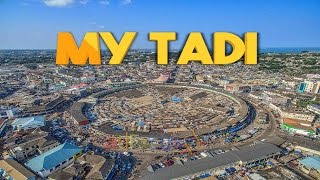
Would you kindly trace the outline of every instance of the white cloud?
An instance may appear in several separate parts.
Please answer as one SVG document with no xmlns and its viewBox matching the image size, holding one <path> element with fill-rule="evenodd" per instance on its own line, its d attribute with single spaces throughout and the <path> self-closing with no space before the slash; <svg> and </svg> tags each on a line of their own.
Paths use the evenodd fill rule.
<svg viewBox="0 0 320 180">
<path fill-rule="evenodd" d="M 103 5 L 109 5 L 110 3 L 110 1 L 108 0 L 100 0 L 99 3 Z"/>
<path fill-rule="evenodd" d="M 48 6 L 57 7 L 61 7 L 73 4 L 74 2 L 74 0 L 44 0 L 43 2 Z"/>
<path fill-rule="evenodd" d="M 121 4 L 126 5 L 133 3 L 132 2 L 132 0 L 122 0 Z"/>
<path fill-rule="evenodd" d="M 43 3 L 48 6 L 55 7 L 62 7 L 74 4 L 75 3 L 81 4 L 84 5 L 88 4 L 91 1 L 89 0 L 42 0 Z M 98 3 L 102 5 L 108 5 L 110 4 L 110 0 L 99 0 Z M 123 5 L 128 5 L 132 3 L 132 0 L 120 0 L 122 6 Z"/>
<path fill-rule="evenodd" d="M 89 0 L 80 0 L 79 3 L 85 5 L 87 4 Z"/>
<path fill-rule="evenodd" d="M 99 25 L 98 28 L 100 29 L 104 29 L 106 27 L 102 25 Z"/>
</svg>

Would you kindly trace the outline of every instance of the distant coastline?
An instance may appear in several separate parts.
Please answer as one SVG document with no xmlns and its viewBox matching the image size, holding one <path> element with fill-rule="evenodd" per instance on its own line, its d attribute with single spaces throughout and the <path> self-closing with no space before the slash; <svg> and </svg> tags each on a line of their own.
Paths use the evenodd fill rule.
<svg viewBox="0 0 320 180">
<path fill-rule="evenodd" d="M 320 47 L 283 47 L 281 48 L 261 48 L 259 49 L 259 53 L 300 53 L 304 51 L 315 52 L 320 52 Z"/>
</svg>

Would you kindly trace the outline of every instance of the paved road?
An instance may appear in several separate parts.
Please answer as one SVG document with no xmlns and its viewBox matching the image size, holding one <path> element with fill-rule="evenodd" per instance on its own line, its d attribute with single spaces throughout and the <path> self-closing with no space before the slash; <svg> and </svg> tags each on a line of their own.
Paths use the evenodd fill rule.
<svg viewBox="0 0 320 180">
<path fill-rule="evenodd" d="M 261 138 L 258 138 L 260 141 L 262 137 L 267 138 L 273 136 L 278 136 L 282 138 L 288 142 L 295 144 L 295 143 L 301 146 L 316 150 L 320 150 L 320 145 L 319 140 L 313 140 L 307 137 L 299 136 L 292 136 L 292 135 L 285 132 L 279 131 L 277 128 L 277 122 L 275 117 L 271 111 L 267 108 L 259 106 L 262 108 L 269 114 L 270 126 L 267 128 L 265 132 L 261 134 Z"/>
<path fill-rule="evenodd" d="M 314 140 L 310 139 L 307 137 L 297 136 L 293 136 L 289 134 L 285 133 L 280 134 L 279 136 L 287 141 L 297 145 L 305 147 L 316 150 L 320 151 L 320 145 L 319 140 Z"/>
<path fill-rule="evenodd" d="M 271 135 L 275 135 L 276 133 L 276 121 L 274 116 L 270 111 L 269 109 L 259 106 L 259 108 L 261 108 L 266 112 L 267 112 L 269 119 L 269 125 L 265 131 L 261 134 L 261 138 L 257 138 L 260 140 L 263 138 L 265 138 Z"/>
</svg>

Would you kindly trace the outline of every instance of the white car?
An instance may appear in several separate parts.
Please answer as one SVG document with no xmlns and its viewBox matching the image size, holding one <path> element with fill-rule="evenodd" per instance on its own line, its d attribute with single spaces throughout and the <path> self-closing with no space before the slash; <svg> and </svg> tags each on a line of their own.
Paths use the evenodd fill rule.
<svg viewBox="0 0 320 180">
<path fill-rule="evenodd" d="M 167 167 L 162 163 L 158 163 L 162 168 Z"/>
</svg>

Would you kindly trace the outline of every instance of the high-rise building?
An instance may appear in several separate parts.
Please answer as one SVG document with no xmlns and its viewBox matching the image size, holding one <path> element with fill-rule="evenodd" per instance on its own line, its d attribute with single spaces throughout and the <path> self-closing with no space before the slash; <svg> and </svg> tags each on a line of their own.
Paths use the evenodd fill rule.
<svg viewBox="0 0 320 180">
<path fill-rule="evenodd" d="M 304 93 L 306 89 L 306 83 L 302 82 L 298 85 L 298 91 L 297 89 L 298 93 Z"/>
<path fill-rule="evenodd" d="M 320 94 L 320 81 L 317 81 L 314 86 L 313 89 L 313 93 L 316 94 Z"/>
<path fill-rule="evenodd" d="M 313 93 L 312 92 L 314 86 L 314 82 L 310 81 L 305 81 L 306 85 L 306 87 L 305 91 L 309 93 Z"/>
<path fill-rule="evenodd" d="M 304 81 L 302 82 L 298 85 L 298 87 L 297 92 L 300 93 L 313 93 L 315 94 L 320 93 L 320 81 L 316 82 L 310 81 Z"/>
</svg>

